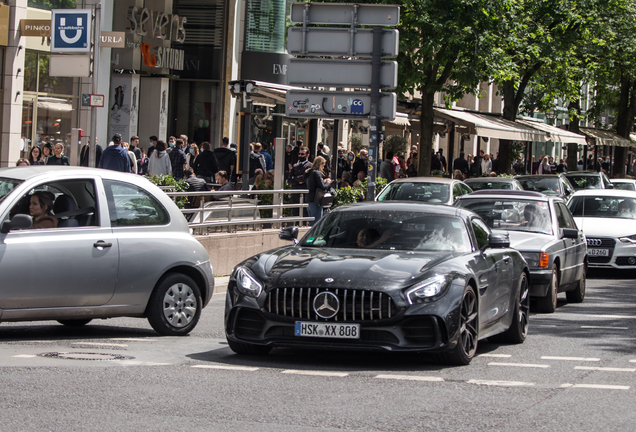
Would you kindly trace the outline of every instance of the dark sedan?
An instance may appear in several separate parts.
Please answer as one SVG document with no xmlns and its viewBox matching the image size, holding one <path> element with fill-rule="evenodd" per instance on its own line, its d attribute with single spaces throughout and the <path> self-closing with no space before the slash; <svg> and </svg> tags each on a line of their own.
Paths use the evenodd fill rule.
<svg viewBox="0 0 636 432">
<path fill-rule="evenodd" d="M 232 273 L 228 287 L 225 316 L 226 336 L 231 349 L 240 354 L 265 354 L 275 347 L 295 347 L 337 349 L 440 352 L 447 363 L 461 365 L 468 364 L 476 353 L 478 340 L 495 336 L 504 341 L 521 344 L 527 336 L 529 303 L 527 265 L 520 253 L 510 248 L 508 236 L 492 234 L 486 224 L 474 213 L 467 210 L 430 204 L 398 202 L 375 202 L 339 207 L 322 219 L 297 243 L 297 227 L 285 228 L 280 237 L 293 240 L 294 244 L 256 255 L 239 264 Z"/>
<path fill-rule="evenodd" d="M 477 177 L 475 178 L 471 178 L 464 181 L 474 192 L 480 190 L 523 190 L 522 185 L 515 178 L 499 177 Z"/>
<path fill-rule="evenodd" d="M 583 231 L 579 230 L 569 210 L 561 199 L 530 191 L 479 191 L 459 199 L 456 205 L 473 211 L 479 214 L 493 230 L 505 230 L 510 236 L 511 245 L 522 253 L 530 267 L 531 296 L 537 298 L 537 309 L 541 312 L 552 313 L 556 309 L 558 292 L 565 292 L 569 302 L 581 303 L 584 299 L 587 267 L 587 247 Z"/>
<path fill-rule="evenodd" d="M 545 174 L 541 175 L 524 175 L 515 177 L 521 184 L 524 190 L 542 193 L 546 195 L 557 196 L 567 200 L 569 196 L 575 192 L 575 189 L 568 179 L 565 174 Z"/>
</svg>

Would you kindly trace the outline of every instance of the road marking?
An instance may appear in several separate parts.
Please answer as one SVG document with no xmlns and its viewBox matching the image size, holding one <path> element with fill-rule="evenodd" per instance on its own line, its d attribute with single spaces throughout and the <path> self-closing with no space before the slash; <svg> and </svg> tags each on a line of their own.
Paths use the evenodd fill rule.
<svg viewBox="0 0 636 432">
<path fill-rule="evenodd" d="M 90 346 L 111 347 L 128 347 L 128 345 L 126 344 L 103 343 L 99 343 L 81 342 L 72 342 L 71 346 L 72 345 L 85 345 Z"/>
<path fill-rule="evenodd" d="M 149 342 L 155 342 L 158 340 L 154 339 L 134 338 L 112 338 L 109 340 L 118 341 L 130 341 Z"/>
<path fill-rule="evenodd" d="M 628 330 L 628 327 L 622 327 L 602 326 L 581 326 L 582 329 L 607 329 L 624 330 Z"/>
<path fill-rule="evenodd" d="M 554 360 L 575 361 L 587 361 L 596 362 L 601 360 L 597 358 L 570 357 L 547 356 L 542 356 L 541 359 L 544 360 Z"/>
<path fill-rule="evenodd" d="M 313 371 L 297 370 L 285 370 L 280 373 L 287 374 L 307 375 L 314 376 L 318 376 L 339 377 L 345 377 L 349 375 L 348 373 L 340 372 Z"/>
<path fill-rule="evenodd" d="M 259 369 L 258 367 L 233 366 L 213 365 L 194 365 L 193 368 L 215 369 L 228 370 L 249 371 L 255 371 Z"/>
<path fill-rule="evenodd" d="M 600 367 L 593 367 L 577 366 L 573 369 L 580 370 L 602 371 L 627 372 L 636 372 L 636 369 L 630 368 L 622 368 Z"/>
<path fill-rule="evenodd" d="M 509 358 L 512 356 L 508 354 L 479 354 L 478 357 L 488 357 L 505 358 Z"/>
<path fill-rule="evenodd" d="M 418 376 L 399 375 L 378 375 L 374 378 L 383 379 L 408 380 L 416 381 L 439 382 L 444 382 L 444 379 L 440 377 Z"/>
<path fill-rule="evenodd" d="M 20 355 L 16 355 L 12 357 L 19 358 L 33 358 L 38 356 L 36 355 L 31 355 L 24 354 Z"/>
<path fill-rule="evenodd" d="M 561 388 L 578 388 L 599 389 L 622 390 L 629 390 L 630 386 L 607 385 L 589 384 L 566 384 L 561 384 Z"/>
<path fill-rule="evenodd" d="M 622 315 L 597 315 L 574 313 L 566 313 L 555 316 L 554 314 L 541 314 L 532 316 L 533 319 L 558 319 L 567 320 L 569 317 L 573 320 L 577 320 L 580 318 L 597 318 L 620 319 L 636 319 L 636 316 Z"/>
<path fill-rule="evenodd" d="M 549 365 L 537 364 L 532 364 L 510 363 L 504 363 L 492 362 L 487 364 L 490 366 L 505 366 L 516 367 L 537 368 L 547 368 L 551 367 Z"/>
<path fill-rule="evenodd" d="M 629 362 L 634 363 L 636 363 L 636 359 L 632 360 L 629 360 Z"/>
<path fill-rule="evenodd" d="M 470 384 L 493 386 L 516 387 L 529 386 L 534 386 L 536 383 L 524 382 L 510 381 L 488 380 L 478 380 L 473 379 L 466 382 Z"/>
<path fill-rule="evenodd" d="M 150 362 L 146 362 L 134 360 L 125 360 L 118 363 L 118 364 L 129 365 L 133 365 L 154 366 L 158 366 L 171 365 L 171 363 L 164 363 Z"/>
</svg>

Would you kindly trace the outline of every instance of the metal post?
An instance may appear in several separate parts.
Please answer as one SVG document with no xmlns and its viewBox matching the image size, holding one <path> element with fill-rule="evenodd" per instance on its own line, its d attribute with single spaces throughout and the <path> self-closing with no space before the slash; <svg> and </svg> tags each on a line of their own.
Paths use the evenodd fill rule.
<svg viewBox="0 0 636 432">
<path fill-rule="evenodd" d="M 337 186 L 337 149 L 339 140 L 339 136 L 340 120 L 334 119 L 334 126 L 332 138 L 331 167 L 331 178 L 334 183 L 332 183 L 332 186 Z"/>
<path fill-rule="evenodd" d="M 97 95 L 98 91 L 98 81 L 99 59 L 101 54 L 100 50 L 101 18 L 101 2 L 97 2 L 95 5 L 94 17 L 93 50 L 92 93 Z M 91 107 L 91 142 L 89 146 L 89 167 L 96 167 L 96 156 L 97 136 L 96 132 L 97 122 L 97 107 Z"/>
<path fill-rule="evenodd" d="M 375 195 L 377 172 L 379 156 L 379 134 L 382 126 L 379 112 L 380 98 L 380 75 L 382 51 L 382 27 L 373 27 L 373 45 L 372 68 L 371 102 L 370 113 L 369 168 L 367 182 L 367 201 L 374 201 Z"/>
</svg>

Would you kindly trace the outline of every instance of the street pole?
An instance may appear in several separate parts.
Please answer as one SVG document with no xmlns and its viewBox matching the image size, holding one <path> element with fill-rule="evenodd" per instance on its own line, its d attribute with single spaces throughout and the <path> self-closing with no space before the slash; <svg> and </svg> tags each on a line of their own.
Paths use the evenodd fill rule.
<svg viewBox="0 0 636 432">
<path fill-rule="evenodd" d="M 380 79 L 382 47 L 382 28 L 377 26 L 373 28 L 373 45 L 372 68 L 371 100 L 370 115 L 370 137 L 369 160 L 367 183 L 367 201 L 375 201 L 376 182 L 379 156 L 379 136 L 381 128 L 381 122 L 379 110 L 380 100 Z"/>
<path fill-rule="evenodd" d="M 101 18 L 101 2 L 96 2 L 95 7 L 94 18 L 93 53 L 92 94 L 97 94 L 98 90 L 97 86 L 98 82 L 98 72 L 100 52 Z M 97 107 L 91 107 L 91 142 L 89 146 L 89 167 L 96 167 L 96 153 L 97 139 L 96 135 L 97 119 Z"/>
</svg>

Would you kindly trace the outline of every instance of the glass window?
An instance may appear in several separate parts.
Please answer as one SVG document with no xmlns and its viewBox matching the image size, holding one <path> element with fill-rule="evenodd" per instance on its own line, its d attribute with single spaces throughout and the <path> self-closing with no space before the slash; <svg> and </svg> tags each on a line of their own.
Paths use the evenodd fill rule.
<svg viewBox="0 0 636 432">
<path fill-rule="evenodd" d="M 24 88 L 25 91 L 37 91 L 37 75 L 38 71 L 37 62 L 38 53 L 34 51 L 27 50 L 25 56 Z"/>
<path fill-rule="evenodd" d="M 570 212 L 570 211 L 565 204 L 561 203 L 556 203 L 557 209 L 561 209 L 562 214 L 565 221 L 566 227 L 572 229 L 577 229 L 578 231 L 578 228 Z"/>
<path fill-rule="evenodd" d="M 613 186 L 614 184 L 614 189 L 626 190 L 630 190 L 632 191 L 636 190 L 634 183 L 622 182 L 612 182 Z"/>
<path fill-rule="evenodd" d="M 480 249 L 488 245 L 488 240 L 489 230 L 487 226 L 479 219 L 473 218 L 471 222 L 476 239 L 477 243 L 477 247 Z"/>
<path fill-rule="evenodd" d="M 636 199 L 630 198 L 613 196 L 603 197 L 583 197 L 579 196 L 573 198 L 569 204 L 569 208 L 573 216 L 578 217 L 616 218 L 631 219 L 636 219 Z"/>
<path fill-rule="evenodd" d="M 169 223 L 169 215 L 165 208 L 148 192 L 134 185 L 116 181 L 104 180 L 104 184 L 107 195 L 111 226 L 115 227 L 128 226 L 164 225 Z"/>
<path fill-rule="evenodd" d="M 20 180 L 11 179 L 7 178 L 0 178 L 0 202 L 2 202 L 7 195 L 19 184 L 23 182 Z"/>
<path fill-rule="evenodd" d="M 392 201 L 396 200 L 411 201 L 418 201 L 434 203 L 445 203 L 449 201 L 450 191 L 450 185 L 445 184 L 422 182 L 396 182 L 385 188 L 378 197 L 378 201 Z"/>
<path fill-rule="evenodd" d="M 597 189 L 601 188 L 601 177 L 596 175 L 579 175 L 573 174 L 567 176 L 574 189 L 578 190 L 583 189 Z"/>
<path fill-rule="evenodd" d="M 461 219 L 451 216 L 434 215 L 410 211 L 380 210 L 382 211 L 358 211 L 336 212 L 331 213 L 321 220 L 301 241 L 301 245 L 315 247 L 419 251 L 440 251 L 467 252 L 471 251 L 471 245 L 465 225 Z"/>
<path fill-rule="evenodd" d="M 532 177 L 528 178 L 520 178 L 518 179 L 522 186 L 524 190 L 534 191 L 539 192 L 550 195 L 550 194 L 555 195 L 559 194 L 559 182 L 558 178 L 550 177 L 546 178 L 538 177 Z"/>
<path fill-rule="evenodd" d="M 559 229 L 568 228 L 566 220 L 562 209 L 557 203 L 555 206 L 555 210 L 557 218 Z"/>
<path fill-rule="evenodd" d="M 249 51 L 279 53 L 285 53 L 286 23 L 286 0 L 247 0 L 246 13 L 246 33 L 245 50 Z"/>
<path fill-rule="evenodd" d="M 462 191 L 461 187 L 459 183 L 455 183 L 453 187 L 453 198 L 456 199 L 462 195 L 463 194 Z"/>
<path fill-rule="evenodd" d="M 459 205 L 475 212 L 482 218 L 491 229 L 502 229 L 512 231 L 520 231 L 533 232 L 547 234 L 552 234 L 552 225 L 550 212 L 547 201 L 524 200 L 510 199 L 500 199 L 476 198 L 474 199 L 464 199 L 459 201 Z"/>
</svg>

